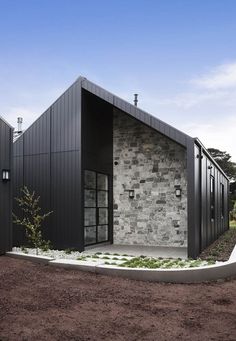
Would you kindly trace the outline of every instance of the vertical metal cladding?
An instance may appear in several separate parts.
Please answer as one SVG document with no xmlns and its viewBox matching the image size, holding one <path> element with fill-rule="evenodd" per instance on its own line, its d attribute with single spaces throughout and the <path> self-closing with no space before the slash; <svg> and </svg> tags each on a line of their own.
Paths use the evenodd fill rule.
<svg viewBox="0 0 236 341">
<path fill-rule="evenodd" d="M 63 248 L 70 247 L 81 248 L 82 242 L 80 235 L 80 218 L 81 192 L 80 188 L 81 178 L 81 134 L 80 130 L 81 126 L 81 84 L 79 79 L 35 122 L 34 122 L 14 144 L 14 195 L 18 196 L 22 187 L 26 186 L 40 196 L 40 204 L 43 212 L 53 211 L 52 215 L 45 221 L 44 232 L 44 237 L 52 242 L 53 246 L 57 248 Z M 21 245 L 25 243 L 24 235 L 18 226 L 14 226 L 14 245 Z M 15 202 L 13 210 L 19 213 Z"/>
<path fill-rule="evenodd" d="M 207 151 L 198 141 L 195 141 L 194 148 L 194 155 L 193 160 L 194 170 L 192 184 L 192 197 L 194 210 L 189 211 L 189 219 L 194 224 L 195 236 L 193 237 L 194 242 L 191 248 L 189 250 L 189 256 L 195 257 L 203 250 L 215 240 L 224 232 L 228 229 L 229 225 L 228 204 L 228 193 L 229 181 L 228 179 Z"/>
<path fill-rule="evenodd" d="M 0 117 L 0 177 L 1 175 L 0 182 L 0 255 L 11 249 L 12 237 L 12 223 L 11 225 L 12 217 L 12 205 L 11 180 L 6 182 L 2 182 L 2 170 L 10 170 L 10 177 L 11 179 L 12 159 L 12 145 L 13 141 L 12 136 L 13 131 L 11 127 L 4 121 Z"/>
<path fill-rule="evenodd" d="M 105 101 L 90 93 L 83 89 L 82 95 L 83 101 L 82 127 L 83 161 L 83 168 L 82 173 L 86 170 L 92 170 L 96 172 L 106 174 L 108 177 L 108 184 L 109 216 L 108 220 L 109 230 L 109 241 L 113 242 L 113 106 Z"/>
</svg>

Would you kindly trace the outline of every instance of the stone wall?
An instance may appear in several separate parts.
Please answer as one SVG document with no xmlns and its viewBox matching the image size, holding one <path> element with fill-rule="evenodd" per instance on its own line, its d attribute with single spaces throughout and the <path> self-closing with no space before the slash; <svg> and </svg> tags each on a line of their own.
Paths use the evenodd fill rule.
<svg viewBox="0 0 236 341">
<path fill-rule="evenodd" d="M 152 245 L 167 246 L 187 246 L 187 187 L 186 164 L 186 151 L 184 148 L 150 128 L 125 114 L 117 109 L 114 112 L 114 119 L 113 123 L 114 133 L 113 139 L 114 167 L 114 244 L 121 244 Z M 175 186 L 180 186 L 182 193 L 181 197 L 176 197 L 175 192 Z M 134 199 L 129 198 L 129 189 L 134 189 Z"/>
</svg>

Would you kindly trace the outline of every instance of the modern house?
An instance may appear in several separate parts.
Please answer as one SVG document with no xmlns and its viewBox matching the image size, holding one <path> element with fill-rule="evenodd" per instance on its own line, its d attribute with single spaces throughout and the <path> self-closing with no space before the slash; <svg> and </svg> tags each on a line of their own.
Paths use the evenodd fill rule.
<svg viewBox="0 0 236 341">
<path fill-rule="evenodd" d="M 7 123 L 6 123 L 4 119 L 0 117 L 0 177 L 1 175 L 0 184 L 0 255 L 5 253 L 7 251 L 11 250 L 12 244 L 12 226 L 11 221 L 12 201 L 11 180 L 12 156 L 13 136 L 12 138 L 13 131 L 12 127 Z"/>
<path fill-rule="evenodd" d="M 229 183 L 226 176 L 198 139 L 189 136 L 129 103 L 112 94 L 81 76 L 78 80 L 47 109 L 18 139 L 14 144 L 14 196 L 18 196 L 20 188 L 25 185 L 41 196 L 42 211 L 53 211 L 44 228 L 45 239 L 50 239 L 54 247 L 62 249 L 75 247 L 81 251 L 88 246 L 104 243 L 132 245 L 167 246 L 186 248 L 188 255 L 194 258 L 207 246 L 220 236 L 228 227 L 228 197 Z M 24 244 L 24 236 L 19 226 L 14 226 L 14 245 Z"/>
</svg>

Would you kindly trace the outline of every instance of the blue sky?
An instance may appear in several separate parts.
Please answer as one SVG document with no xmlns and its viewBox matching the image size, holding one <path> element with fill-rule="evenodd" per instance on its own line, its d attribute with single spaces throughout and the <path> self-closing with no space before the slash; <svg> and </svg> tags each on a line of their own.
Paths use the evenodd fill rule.
<svg viewBox="0 0 236 341">
<path fill-rule="evenodd" d="M 133 100 L 133 93 L 139 93 L 139 106 L 192 136 L 198 136 L 207 147 L 213 147 L 228 151 L 236 162 L 236 140 L 235 136 L 236 118 L 236 1 L 224 0 L 93 0 L 0 0 L 0 114 L 14 126 L 17 116 L 24 116 L 24 129 L 30 124 L 80 75 L 84 76 L 129 101 Z"/>
</svg>

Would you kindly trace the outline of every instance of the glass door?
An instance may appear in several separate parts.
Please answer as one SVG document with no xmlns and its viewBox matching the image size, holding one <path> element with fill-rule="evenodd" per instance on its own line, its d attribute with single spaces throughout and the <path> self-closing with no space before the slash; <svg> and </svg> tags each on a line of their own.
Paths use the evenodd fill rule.
<svg viewBox="0 0 236 341">
<path fill-rule="evenodd" d="M 108 175 L 89 170 L 85 170 L 84 187 L 84 242 L 85 246 L 99 243 L 103 242 L 108 241 L 108 231 L 109 215 L 108 202 L 109 204 L 108 195 Z"/>
</svg>

